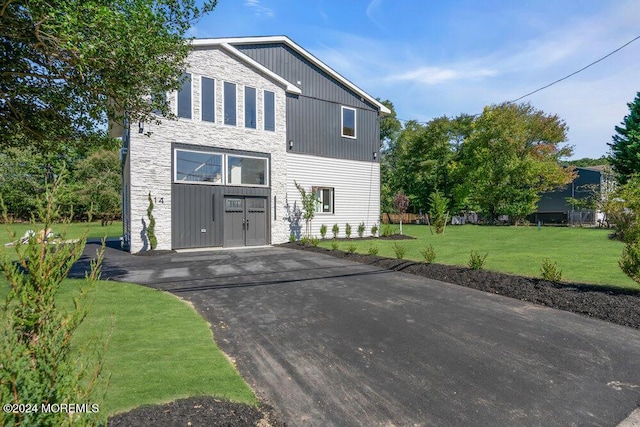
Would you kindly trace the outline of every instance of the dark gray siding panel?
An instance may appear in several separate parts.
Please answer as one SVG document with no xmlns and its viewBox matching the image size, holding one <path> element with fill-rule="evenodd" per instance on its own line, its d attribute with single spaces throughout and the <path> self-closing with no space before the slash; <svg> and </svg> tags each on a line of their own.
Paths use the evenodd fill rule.
<svg viewBox="0 0 640 427">
<path fill-rule="evenodd" d="M 341 105 L 303 97 L 287 96 L 287 140 L 291 143 L 287 148 L 289 152 L 353 160 L 370 161 L 378 161 L 379 133 L 378 115 L 376 111 L 358 109 L 356 115 L 356 139 L 341 137 Z M 376 153 L 375 160 L 373 153 Z"/>
<path fill-rule="evenodd" d="M 379 127 L 377 107 L 364 99 L 287 46 L 281 43 L 234 46 L 239 50 L 290 82 L 297 84 L 302 91 L 302 95 L 297 96 L 289 95 L 287 99 L 287 140 L 292 142 L 293 148 L 292 152 L 353 160 L 379 161 Z M 341 106 L 357 108 L 357 134 L 355 139 L 341 137 Z M 377 159 L 372 156 L 375 150 Z"/>
<path fill-rule="evenodd" d="M 224 237 L 224 225 L 223 221 L 225 196 L 265 197 L 267 201 L 267 212 L 270 212 L 271 191 L 267 188 L 221 186 L 194 184 L 172 184 L 172 249 L 222 246 Z M 267 241 L 270 242 L 270 220 L 267 225 Z"/>
</svg>

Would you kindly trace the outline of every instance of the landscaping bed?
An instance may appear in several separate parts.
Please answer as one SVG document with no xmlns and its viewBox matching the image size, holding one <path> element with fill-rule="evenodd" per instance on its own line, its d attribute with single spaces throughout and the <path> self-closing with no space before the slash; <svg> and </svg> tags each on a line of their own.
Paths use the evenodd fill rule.
<svg viewBox="0 0 640 427">
<path fill-rule="evenodd" d="M 267 405 L 262 405 L 258 407 L 216 399 L 212 397 L 194 397 L 178 400 L 162 405 L 148 405 L 140 407 L 128 412 L 111 417 L 108 423 L 108 427 L 185 426 L 233 427 L 238 426 L 277 427 L 284 426 L 273 413 L 273 408 Z"/>
<path fill-rule="evenodd" d="M 484 270 L 473 270 L 465 267 L 437 264 L 427 264 L 410 260 L 386 258 L 380 256 L 346 252 L 338 250 L 331 250 L 295 242 L 279 245 L 283 247 L 316 252 L 390 270 L 398 271 L 468 287 L 537 304 L 580 314 L 625 326 L 640 329 L 640 287 L 637 291 L 602 285 L 551 282 L 536 278 L 520 276 Z"/>
</svg>

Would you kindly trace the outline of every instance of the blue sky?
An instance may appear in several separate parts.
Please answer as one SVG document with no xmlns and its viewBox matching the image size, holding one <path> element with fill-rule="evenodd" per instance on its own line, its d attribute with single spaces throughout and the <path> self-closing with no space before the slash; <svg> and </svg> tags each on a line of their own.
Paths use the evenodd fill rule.
<svg viewBox="0 0 640 427">
<path fill-rule="evenodd" d="M 197 38 L 272 35 L 286 35 L 335 70 L 373 96 L 393 101 L 399 118 L 425 121 L 444 115 L 455 116 L 461 113 L 478 114 L 487 105 L 512 100 L 578 70 L 640 35 L 640 0 L 526 0 L 521 2 L 510 0 L 458 1 L 430 0 L 219 0 L 216 10 L 195 25 L 191 34 Z M 559 115 L 569 125 L 568 144 L 574 146 L 574 158 L 597 157 L 606 154 L 615 128 L 629 111 L 627 105 L 640 89 L 640 39 L 605 60 L 570 78 L 522 100 L 547 113 Z"/>
</svg>

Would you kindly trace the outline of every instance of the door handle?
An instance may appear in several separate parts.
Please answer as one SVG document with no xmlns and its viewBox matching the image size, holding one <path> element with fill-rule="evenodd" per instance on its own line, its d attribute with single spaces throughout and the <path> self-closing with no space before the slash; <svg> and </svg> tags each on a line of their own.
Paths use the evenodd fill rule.
<svg viewBox="0 0 640 427">
<path fill-rule="evenodd" d="M 247 218 L 246 223 L 246 230 L 250 229 L 249 228 L 249 221 Z"/>
</svg>

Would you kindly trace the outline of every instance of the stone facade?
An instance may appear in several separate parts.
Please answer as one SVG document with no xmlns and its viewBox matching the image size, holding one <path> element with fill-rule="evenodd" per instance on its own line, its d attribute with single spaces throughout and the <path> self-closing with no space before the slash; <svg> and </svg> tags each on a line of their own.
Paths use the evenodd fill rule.
<svg viewBox="0 0 640 427">
<path fill-rule="evenodd" d="M 286 178 L 287 168 L 286 159 L 286 92 L 281 82 L 276 81 L 269 76 L 230 55 L 218 47 L 193 50 L 189 59 L 190 66 L 187 72 L 191 74 L 192 102 L 192 119 L 162 120 L 162 124 L 144 123 L 144 133 L 139 133 L 136 124 L 132 125 L 131 134 L 124 175 L 130 189 L 129 205 L 124 216 L 130 220 L 128 242 L 132 253 L 149 249 L 145 232 L 148 221 L 147 211 L 149 193 L 155 201 L 153 213 L 156 222 L 155 231 L 159 250 L 172 248 L 171 228 L 172 142 L 212 148 L 232 149 L 271 154 L 270 170 L 271 198 L 276 197 L 280 200 L 285 200 L 287 187 Z M 201 76 L 215 78 L 215 122 L 201 121 L 200 96 Z M 223 125 L 223 85 L 225 81 L 236 84 L 237 114 L 237 126 Z M 256 88 L 257 103 L 257 129 L 245 128 L 244 119 L 244 86 Z M 280 243 L 286 241 L 289 235 L 288 225 L 283 218 L 287 215 L 283 206 L 277 214 L 277 220 L 270 214 L 271 230 L 270 243 Z M 263 116 L 263 90 L 275 92 L 275 131 L 265 131 Z M 176 99 L 175 93 L 169 100 L 175 109 Z"/>
</svg>

